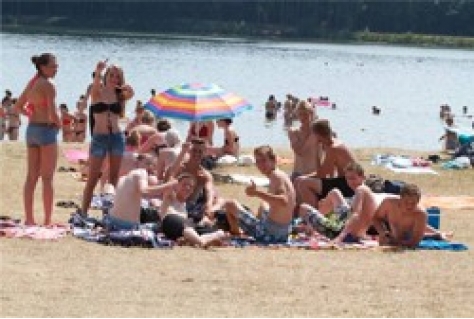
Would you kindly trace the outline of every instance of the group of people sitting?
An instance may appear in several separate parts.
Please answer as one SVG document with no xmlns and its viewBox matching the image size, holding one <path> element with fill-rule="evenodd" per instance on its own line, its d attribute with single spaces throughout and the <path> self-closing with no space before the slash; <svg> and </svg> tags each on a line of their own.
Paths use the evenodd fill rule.
<svg viewBox="0 0 474 319">
<path fill-rule="evenodd" d="M 294 167 L 290 176 L 277 167 L 275 151 L 267 145 L 254 148 L 255 163 L 259 171 L 269 179 L 268 189 L 259 189 L 253 182 L 245 188 L 246 196 L 260 198 L 261 204 L 256 212 L 234 199 L 227 199 L 219 196 L 211 174 L 201 164 L 210 147 L 206 141 L 196 136 L 189 141 L 182 143 L 175 151 L 176 157 L 170 162 L 165 170 L 157 169 L 158 161 L 148 155 L 136 160 L 135 166 L 120 178 L 115 189 L 115 202 L 107 217 L 109 227 L 116 229 L 131 229 L 139 226 L 141 218 L 141 205 L 144 198 L 154 207 L 159 218 L 163 233 L 170 239 L 183 239 L 194 245 L 205 247 L 219 243 L 229 235 L 238 236 L 250 236 L 262 243 L 285 243 L 295 227 L 311 234 L 321 236 L 337 244 L 358 242 L 376 233 L 381 245 L 392 245 L 415 248 L 425 235 L 444 236 L 427 224 L 427 213 L 420 205 L 421 193 L 417 185 L 407 184 L 399 194 L 375 194 L 365 183 L 365 171 L 343 142 L 335 138 L 328 119 L 316 119 L 314 108 L 307 101 L 301 101 L 297 108 L 301 127 L 289 131 L 289 140 L 294 153 Z"/>
</svg>

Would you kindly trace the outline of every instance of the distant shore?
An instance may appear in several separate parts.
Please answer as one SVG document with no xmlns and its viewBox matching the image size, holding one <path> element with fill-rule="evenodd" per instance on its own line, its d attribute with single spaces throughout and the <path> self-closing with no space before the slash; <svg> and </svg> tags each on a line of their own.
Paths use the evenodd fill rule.
<svg viewBox="0 0 474 319">
<path fill-rule="evenodd" d="M 233 34 L 227 33 L 211 32 L 204 34 L 154 32 L 132 31 L 117 29 L 103 29 L 83 28 L 60 26 L 26 24 L 2 24 L 2 32 L 6 33 L 45 34 L 81 36 L 105 36 L 124 37 L 165 38 L 202 39 L 203 38 L 241 41 L 263 40 L 274 41 L 306 42 L 309 43 L 335 43 L 401 45 L 419 47 L 441 47 L 463 49 L 474 49 L 474 37 L 463 37 L 443 35 L 413 34 L 415 33 L 382 33 L 365 31 L 361 32 L 348 33 L 347 35 L 328 38 L 299 38 L 276 34 L 261 35 L 249 34 Z"/>
</svg>

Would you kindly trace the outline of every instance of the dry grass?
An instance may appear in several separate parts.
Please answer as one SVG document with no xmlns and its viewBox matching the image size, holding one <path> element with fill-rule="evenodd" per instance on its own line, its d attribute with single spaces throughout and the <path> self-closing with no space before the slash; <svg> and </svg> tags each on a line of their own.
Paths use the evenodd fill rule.
<svg viewBox="0 0 474 319">
<path fill-rule="evenodd" d="M 474 280 L 471 274 L 474 270 L 472 249 L 461 253 L 430 251 L 383 252 L 379 251 L 319 251 L 223 248 L 206 251 L 190 248 L 177 248 L 170 250 L 150 250 L 138 248 L 107 247 L 68 237 L 57 242 L 5 239 L 0 239 L 1 263 L 1 316 L 68 317 L 325 317 L 468 317 L 474 313 L 472 299 Z M 357 150 L 358 157 L 370 173 L 378 173 L 387 178 L 401 179 L 418 183 L 427 194 L 474 195 L 474 171 L 441 171 L 441 176 L 421 175 L 417 176 L 392 174 L 387 170 L 367 165 L 373 155 L 387 150 Z M 22 186 L 25 174 L 25 148 L 23 144 L 2 143 L 0 164 L 2 178 L 0 200 L 3 215 L 22 217 Z M 471 224 L 474 214 L 473 209 L 461 210 L 443 210 L 442 229 L 455 231 L 455 239 L 463 242 L 472 247 L 474 243 Z M 82 191 L 83 184 L 74 180 L 68 173 L 56 173 L 56 200 L 67 199 L 77 200 Z M 219 185 L 219 191 L 224 196 L 243 199 L 243 186 Z M 66 222 L 71 209 L 57 208 L 54 215 L 55 221 Z M 42 211 L 38 186 L 35 208 L 39 222 Z M 59 165 L 70 165 L 61 158 Z M 279 151 L 280 155 L 289 156 L 289 152 Z M 257 206 L 253 200 L 249 206 Z M 397 153 L 401 150 L 388 150 Z"/>
</svg>

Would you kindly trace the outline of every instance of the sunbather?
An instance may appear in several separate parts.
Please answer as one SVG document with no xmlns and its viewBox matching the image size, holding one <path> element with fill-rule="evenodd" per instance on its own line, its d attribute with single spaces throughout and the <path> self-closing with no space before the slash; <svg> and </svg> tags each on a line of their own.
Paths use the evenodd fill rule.
<svg viewBox="0 0 474 319">
<path fill-rule="evenodd" d="M 159 213 L 162 224 L 162 230 L 166 237 L 173 240 L 177 240 L 183 237 L 190 244 L 205 248 L 212 245 L 216 245 L 220 244 L 222 239 L 226 237 L 225 233 L 221 230 L 201 235 L 195 230 L 193 221 L 189 219 L 186 209 L 186 201 L 193 192 L 196 182 L 195 178 L 190 173 L 184 173 L 177 177 L 178 183 L 166 190 L 163 197 L 163 201 L 159 209 Z"/>
<path fill-rule="evenodd" d="M 365 178 L 364 168 L 359 164 L 354 162 L 348 165 L 345 170 L 345 178 L 349 187 L 354 190 L 355 194 L 350 203 L 346 200 L 339 189 L 335 188 L 329 192 L 325 199 L 320 201 L 318 210 L 306 204 L 300 205 L 299 213 L 309 226 L 338 243 L 346 241 L 357 241 L 361 238 L 364 238 L 369 227 L 370 227 L 373 216 L 378 206 L 378 202 L 376 197 L 369 187 L 364 184 Z M 327 216 L 329 211 L 335 212 L 337 216 L 332 217 L 338 222 L 328 225 Z M 335 227 L 332 230 L 331 226 Z"/>
<path fill-rule="evenodd" d="M 266 242 L 287 242 L 289 231 L 296 200 L 295 190 L 287 174 L 276 167 L 276 156 L 270 146 L 262 146 L 254 149 L 254 154 L 256 161 L 256 165 L 260 172 L 269 178 L 270 183 L 267 191 L 258 190 L 256 186 L 253 182 L 245 190 L 247 196 L 260 198 L 262 201 L 257 216 L 234 199 L 226 201 L 224 205 L 230 227 L 231 234 L 241 234 L 240 227 L 246 235 L 253 236 L 256 240 Z"/>
<path fill-rule="evenodd" d="M 112 229 L 132 229 L 139 225 L 140 221 L 140 214 L 142 198 L 145 196 L 156 196 L 161 195 L 164 191 L 173 187 L 178 183 L 175 179 L 166 183 L 158 184 L 156 179 L 148 173 L 153 169 L 149 162 L 140 162 L 137 168 L 120 178 L 115 189 L 114 204 L 107 218 L 107 224 Z"/>
<path fill-rule="evenodd" d="M 400 196 L 395 195 L 384 199 L 374 214 L 373 224 L 379 235 L 379 244 L 384 245 L 408 247 L 413 248 L 417 246 L 423 237 L 427 228 L 427 213 L 419 204 L 421 193 L 418 187 L 413 184 L 406 184 L 401 191 Z"/>
<path fill-rule="evenodd" d="M 325 153 L 325 157 L 318 170 L 313 173 L 304 175 L 297 178 L 295 182 L 295 187 L 301 199 L 301 202 L 307 203 L 313 207 L 318 207 L 318 200 L 325 197 L 333 188 L 338 188 L 345 197 L 352 197 L 355 193 L 348 185 L 344 176 L 344 170 L 348 164 L 355 161 L 355 157 L 343 142 L 333 137 L 333 133 L 328 120 L 319 119 L 313 122 L 312 127 L 313 134 L 315 134 L 318 140 L 322 145 Z"/>
<path fill-rule="evenodd" d="M 189 173 L 197 180 L 193 191 L 187 202 L 188 214 L 194 218 L 196 222 L 202 220 L 204 216 L 206 216 L 212 219 L 213 217 L 213 209 L 217 200 L 213 182 L 213 177 L 201 164 L 203 156 L 206 152 L 205 140 L 196 138 L 190 143 L 183 143 L 181 151 L 171 167 L 170 166 L 166 173 L 165 180 L 178 176 L 183 173 Z"/>
</svg>

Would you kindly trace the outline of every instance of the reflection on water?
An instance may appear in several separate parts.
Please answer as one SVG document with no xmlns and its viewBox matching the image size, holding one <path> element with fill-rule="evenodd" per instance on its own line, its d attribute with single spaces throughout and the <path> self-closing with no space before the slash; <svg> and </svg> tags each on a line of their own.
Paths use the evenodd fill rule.
<svg viewBox="0 0 474 319">
<path fill-rule="evenodd" d="M 243 146 L 253 146 L 264 143 L 281 146 L 289 146 L 281 111 L 274 122 L 266 123 L 264 115 L 264 103 L 270 94 L 282 101 L 288 92 L 304 99 L 313 96 L 327 96 L 337 104 L 337 109 L 318 108 L 319 117 L 330 119 L 333 127 L 341 138 L 353 146 L 377 147 L 388 146 L 427 150 L 440 149 L 438 138 L 443 132 L 438 116 L 440 104 L 448 103 L 459 117 L 463 105 L 469 106 L 470 115 L 474 110 L 474 96 L 471 91 L 474 80 L 474 52 L 463 50 L 354 45 L 318 44 L 222 39 L 185 38 L 101 37 L 0 34 L 2 45 L 2 89 L 10 88 L 17 95 L 35 71 L 30 59 L 32 55 L 43 52 L 54 52 L 60 65 L 56 80 L 58 94 L 57 103 L 66 103 L 73 109 L 79 95 L 84 93 L 97 60 L 108 58 L 111 63 L 124 67 L 126 80 L 135 88 L 135 99 L 148 100 L 152 87 L 159 92 L 177 84 L 188 82 L 215 83 L 246 98 L 254 105 L 254 110 L 244 113 L 235 119 L 235 126 L 242 139 Z M 173 121 L 184 136 L 188 126 L 187 122 Z M 371 109 L 374 104 L 382 110 L 379 116 L 372 115 Z M 128 104 L 128 115 L 133 116 L 135 100 Z M 460 119 L 457 123 L 471 127 L 472 121 Z M 222 143 L 221 131 L 216 129 L 217 143 Z M 20 134 L 24 136 L 24 126 Z"/>
</svg>

